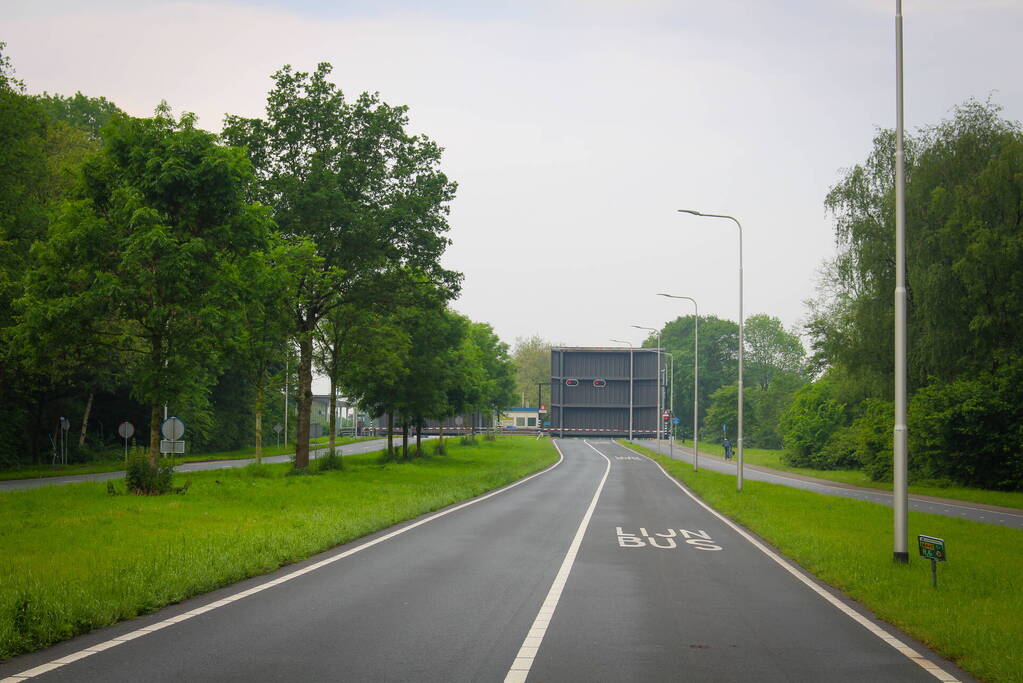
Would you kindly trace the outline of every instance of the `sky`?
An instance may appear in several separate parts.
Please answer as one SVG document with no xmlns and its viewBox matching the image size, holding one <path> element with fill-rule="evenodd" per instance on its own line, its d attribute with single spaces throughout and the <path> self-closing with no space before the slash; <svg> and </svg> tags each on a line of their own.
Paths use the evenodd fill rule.
<svg viewBox="0 0 1023 683">
<path fill-rule="evenodd" d="M 29 91 L 104 96 L 132 115 L 146 116 L 164 99 L 177 111 L 194 111 L 205 128 L 219 132 L 225 113 L 261 117 L 272 73 L 286 63 L 308 72 L 323 60 L 334 65 L 334 81 L 348 96 L 377 91 L 386 103 L 408 105 L 411 131 L 428 135 L 445 149 L 441 168 L 460 185 L 450 213 L 450 247 L 443 262 L 465 275 L 462 294 L 453 307 L 475 320 L 489 322 L 506 343 L 535 334 L 558 344 L 613 347 L 612 338 L 640 344 L 647 333 L 629 326 L 657 327 L 692 310 L 690 302 L 658 298 L 659 291 L 694 297 L 703 313 L 738 320 L 739 231 L 731 221 L 678 214 L 680 208 L 736 216 L 743 226 L 744 314 L 767 313 L 798 332 L 822 262 L 835 254 L 833 223 L 822 202 L 845 169 L 866 159 L 878 128 L 895 126 L 895 2 L 891 0 L 526 0 L 519 2 L 320 0 L 236 2 L 5 0 L 0 5 L 0 40 Z M 997 102 L 1009 120 L 1023 119 L 1018 47 L 1023 31 L 1023 3 L 1018 0 L 908 0 L 904 3 L 905 115 L 907 131 L 938 123 L 969 98 Z"/>
</svg>

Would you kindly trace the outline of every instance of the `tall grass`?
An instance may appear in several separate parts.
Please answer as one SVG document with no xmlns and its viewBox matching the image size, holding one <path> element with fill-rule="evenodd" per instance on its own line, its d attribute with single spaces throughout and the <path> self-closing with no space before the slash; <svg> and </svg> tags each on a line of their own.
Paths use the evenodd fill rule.
<svg viewBox="0 0 1023 683">
<path fill-rule="evenodd" d="M 286 476 L 291 465 L 266 465 L 188 474 L 193 484 L 186 495 L 143 497 L 128 495 L 108 496 L 106 483 L 87 483 L 0 493 L 0 658 L 35 649 L 294 562 L 326 549 L 514 481 L 553 463 L 558 458 L 550 442 L 507 438 L 463 447 L 448 443 L 449 455 L 424 457 L 401 463 L 382 463 L 378 453 L 346 457 L 346 470 L 299 477 Z"/>
<path fill-rule="evenodd" d="M 1023 530 L 910 511 L 908 518 L 912 558 L 907 566 L 892 562 L 893 521 L 891 508 L 863 501 L 830 496 L 746 479 L 741 494 L 735 490 L 735 477 L 706 470 L 694 473 L 690 464 L 671 460 L 642 447 L 630 446 L 650 456 L 719 511 L 756 532 L 816 576 L 864 604 L 880 618 L 913 635 L 975 675 L 993 682 L 1023 681 Z M 938 587 L 931 588 L 930 562 L 916 555 L 916 534 L 934 535 L 946 540 L 949 560 L 939 566 Z"/>
</svg>

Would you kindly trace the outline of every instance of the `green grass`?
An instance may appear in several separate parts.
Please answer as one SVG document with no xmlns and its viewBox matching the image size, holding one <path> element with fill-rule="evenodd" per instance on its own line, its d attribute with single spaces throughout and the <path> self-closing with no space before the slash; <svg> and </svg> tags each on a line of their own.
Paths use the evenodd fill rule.
<svg viewBox="0 0 1023 683">
<path fill-rule="evenodd" d="M 871 480 L 862 470 L 823 470 L 789 466 L 783 459 L 781 450 L 746 448 L 744 452 L 744 463 L 756 465 L 845 484 L 885 490 L 892 490 L 892 482 Z M 1019 509 L 1023 509 L 1023 492 L 996 491 L 974 488 L 942 485 L 934 482 L 922 481 L 909 485 L 909 493 Z M 718 444 L 701 442 L 699 451 L 723 456 L 723 448 Z M 676 442 L 692 447 L 692 441 L 684 442 Z"/>
<path fill-rule="evenodd" d="M 79 464 L 31 466 L 0 472 L 0 480 L 11 480 L 31 478 L 39 478 L 118 471 L 124 469 L 123 451 L 111 452 L 112 456 L 99 461 Z M 255 457 L 255 446 L 235 450 L 188 455 L 175 459 L 178 464 L 192 462 L 227 459 L 242 459 Z M 294 444 L 279 445 L 263 446 L 263 458 L 294 453 Z M 379 437 L 339 437 L 336 442 L 338 446 L 374 439 Z M 311 447 L 321 447 L 327 444 L 328 436 L 310 440 Z"/>
<path fill-rule="evenodd" d="M 882 619 L 916 637 L 982 679 L 995 682 L 1023 681 L 1020 653 L 1023 640 L 1023 531 L 998 526 L 910 511 L 911 562 L 901 566 L 892 562 L 893 526 L 891 509 L 878 504 L 829 496 L 747 479 L 742 494 L 735 491 L 735 477 L 704 470 L 694 474 L 690 463 L 670 460 L 642 447 L 631 446 L 657 460 L 666 470 L 689 486 L 711 506 L 760 535 L 816 576 L 862 603 Z M 940 565 L 937 590 L 930 586 L 930 562 L 916 556 L 916 534 L 935 535 L 946 540 L 949 561 Z"/>
<path fill-rule="evenodd" d="M 449 456 L 427 456 L 400 463 L 384 463 L 379 453 L 345 456 L 346 469 L 312 476 L 287 476 L 290 464 L 254 466 L 189 474 L 192 484 L 186 495 L 147 497 L 107 494 L 106 483 L 93 482 L 0 493 L 0 658 L 42 647 L 274 569 L 389 526 L 512 482 L 555 462 L 558 457 L 549 440 L 502 439 L 462 447 L 448 439 Z M 177 475 L 174 482 L 180 486 L 185 477 Z"/>
</svg>

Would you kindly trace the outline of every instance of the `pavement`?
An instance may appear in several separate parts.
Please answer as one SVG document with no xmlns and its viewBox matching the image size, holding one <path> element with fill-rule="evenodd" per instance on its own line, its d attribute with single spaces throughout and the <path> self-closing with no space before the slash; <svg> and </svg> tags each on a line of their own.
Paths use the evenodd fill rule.
<svg viewBox="0 0 1023 683">
<path fill-rule="evenodd" d="M 45 486 L 120 479 L 125 476 L 125 471 L 121 471 L 0 481 L 0 491 L 36 488 Z M 253 457 L 244 459 L 199 461 L 180 464 L 175 467 L 175 472 L 183 473 L 218 469 L 243 467 L 256 462 Z M 356 442 L 337 447 L 339 454 L 345 456 L 381 450 L 386 447 L 387 438 Z M 289 462 L 294 457 L 294 453 L 263 458 L 262 463 L 269 464 Z M 314 459 L 329 452 L 329 447 L 311 449 L 309 458 Z M 401 441 L 400 437 L 395 439 L 395 443 L 400 449 Z M 414 445 L 414 440 L 410 440 L 410 446 Z M 424 441 L 433 437 L 423 437 Z"/>
<path fill-rule="evenodd" d="M 893 494 L 889 491 L 850 485 L 759 466 L 744 464 L 743 473 L 744 479 L 769 482 L 816 492 L 826 495 L 859 499 L 892 507 Z M 1023 510 L 951 499 L 909 494 L 909 510 L 1016 528 L 1023 529 Z M 734 457 L 727 461 L 720 457 L 709 455 L 701 451 L 699 457 L 699 467 L 736 476 L 737 462 Z M 693 449 L 674 445 L 674 458 L 692 462 Z M 653 440 L 637 440 L 635 443 L 658 452 L 657 442 Z M 661 442 L 659 452 L 668 457 L 670 450 L 667 440 Z"/>
<path fill-rule="evenodd" d="M 555 440 L 563 459 L 549 469 L 504 488 L 336 548 L 298 564 L 0 664 L 0 680 L 7 681 L 444 681 L 814 681 L 922 682 L 972 680 L 953 665 L 810 578 L 744 530 L 703 505 L 650 459 L 610 441 Z"/>
</svg>

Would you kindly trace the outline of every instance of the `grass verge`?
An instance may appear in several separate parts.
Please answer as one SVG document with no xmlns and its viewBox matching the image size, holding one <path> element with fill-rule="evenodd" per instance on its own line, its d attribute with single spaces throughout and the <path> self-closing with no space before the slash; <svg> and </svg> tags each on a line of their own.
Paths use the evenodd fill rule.
<svg viewBox="0 0 1023 683">
<path fill-rule="evenodd" d="M 789 466 L 783 459 L 781 450 L 744 448 L 744 463 L 851 485 L 887 490 L 892 490 L 892 482 L 873 481 L 862 470 L 823 470 Z M 910 493 L 1020 509 L 1023 509 L 1023 492 L 997 491 L 965 487 L 945 486 L 925 481 L 910 484 L 909 489 Z M 699 451 L 723 456 L 723 449 L 719 444 L 701 442 Z M 691 440 L 687 442 L 678 442 L 691 448 L 692 444 Z"/>
<path fill-rule="evenodd" d="M 735 477 L 704 470 L 694 473 L 691 464 L 668 459 L 640 446 L 626 444 L 658 461 L 666 470 L 697 493 L 712 507 L 760 535 L 811 573 L 865 605 L 874 614 L 920 640 L 980 678 L 996 682 L 1023 681 L 1020 649 L 1023 639 L 1023 584 L 1020 580 L 1023 563 L 1023 531 L 930 514 L 909 512 L 911 560 L 906 566 L 892 562 L 893 528 L 891 508 L 862 501 L 829 496 L 747 479 L 742 494 L 735 490 Z M 915 540 L 917 533 L 945 538 L 950 560 L 939 566 L 938 588 L 930 587 L 930 562 L 916 556 Z"/>
<path fill-rule="evenodd" d="M 31 478 L 41 478 L 118 471 L 124 469 L 123 450 L 111 458 L 82 464 L 35 466 L 0 472 L 0 480 L 11 480 Z M 255 454 L 255 446 L 236 450 L 188 455 L 174 460 L 178 464 L 214 460 L 224 460 L 252 458 Z M 279 446 L 263 446 L 263 458 L 294 453 L 294 443 Z M 339 437 L 336 442 L 338 446 L 375 439 L 379 437 Z M 328 436 L 310 440 L 312 448 L 322 448 L 328 444 Z"/>
<path fill-rule="evenodd" d="M 325 472 L 315 476 L 287 476 L 291 464 L 267 465 L 193 473 L 188 494 L 147 497 L 107 494 L 106 483 L 93 482 L 0 493 L 0 659 L 36 649 L 274 569 L 389 526 L 497 488 L 550 465 L 558 459 L 550 440 L 501 439 L 462 447 L 448 439 L 448 456 L 427 456 L 399 463 L 383 463 L 379 453 L 346 456 L 346 470 Z"/>
</svg>

